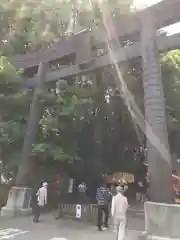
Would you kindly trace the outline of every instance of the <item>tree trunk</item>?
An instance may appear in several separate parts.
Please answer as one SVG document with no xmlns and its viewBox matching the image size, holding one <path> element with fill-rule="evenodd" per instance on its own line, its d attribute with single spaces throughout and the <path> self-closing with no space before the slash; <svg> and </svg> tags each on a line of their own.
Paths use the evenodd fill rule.
<svg viewBox="0 0 180 240">
<path fill-rule="evenodd" d="M 38 78 L 38 85 L 34 90 L 32 102 L 30 108 L 30 112 L 28 120 L 27 128 L 26 133 L 24 139 L 24 143 L 21 155 L 21 161 L 19 166 L 17 175 L 16 180 L 16 185 L 19 186 L 27 186 L 29 183 L 30 177 L 32 172 L 31 171 L 32 165 L 31 158 L 31 154 L 32 144 L 35 143 L 36 135 L 36 134 L 38 130 L 39 121 L 41 116 L 41 108 L 40 97 L 43 84 L 46 74 L 46 64 L 42 63 L 40 63 L 37 76 Z"/>
<path fill-rule="evenodd" d="M 156 29 L 153 22 L 153 18 L 148 10 L 146 10 L 141 19 L 142 26 L 141 33 L 141 47 L 142 55 L 143 77 L 144 96 L 145 116 L 146 131 L 147 143 L 147 155 L 150 180 L 150 197 L 152 201 L 169 203 L 172 202 L 172 172 L 171 159 L 169 149 L 165 107 L 164 91 L 163 90 L 161 70 L 159 55 L 157 48 L 156 39 Z"/>
<path fill-rule="evenodd" d="M 1 179 L 3 172 L 3 154 L 2 147 L 0 144 L 0 185 L 2 183 L 1 180 Z"/>
</svg>

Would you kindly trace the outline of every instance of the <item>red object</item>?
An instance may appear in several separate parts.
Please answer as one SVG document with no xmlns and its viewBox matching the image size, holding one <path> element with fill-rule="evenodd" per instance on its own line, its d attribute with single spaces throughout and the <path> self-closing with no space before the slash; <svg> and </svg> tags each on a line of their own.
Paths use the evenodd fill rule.
<svg viewBox="0 0 180 240">
<path fill-rule="evenodd" d="M 172 174 L 173 187 L 174 191 L 175 189 L 180 191 L 180 171 L 176 174 Z M 149 177 L 149 173 L 147 169 L 147 179 Z M 148 164 L 146 163 L 145 164 L 148 168 Z"/>
</svg>

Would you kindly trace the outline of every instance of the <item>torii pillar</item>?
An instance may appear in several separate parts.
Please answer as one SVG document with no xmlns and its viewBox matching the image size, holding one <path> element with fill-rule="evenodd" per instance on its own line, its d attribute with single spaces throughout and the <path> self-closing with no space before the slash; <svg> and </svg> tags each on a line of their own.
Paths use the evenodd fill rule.
<svg viewBox="0 0 180 240">
<path fill-rule="evenodd" d="M 147 143 L 147 151 L 148 167 L 150 178 L 150 196 L 152 201 L 157 202 L 172 203 L 172 172 L 171 159 L 168 140 L 168 135 L 166 119 L 165 101 L 164 94 L 162 79 L 160 60 L 159 54 L 156 42 L 156 27 L 153 18 L 147 8 L 142 17 L 141 42 L 143 77 L 144 98 L 145 116 L 145 120 Z M 163 189 L 162 188 L 163 186 L 167 186 Z"/>
<path fill-rule="evenodd" d="M 148 239 L 161 239 L 158 237 L 166 237 L 167 239 L 171 239 L 170 237 L 178 236 L 179 240 L 180 234 L 179 226 L 176 226 L 175 220 L 177 217 L 176 212 L 180 214 L 180 207 L 177 208 L 177 205 L 173 205 L 172 174 L 171 157 L 169 148 L 165 104 L 161 70 L 160 59 L 156 41 L 156 20 L 150 13 L 149 9 L 145 9 L 141 14 L 141 49 L 143 73 L 144 100 L 145 112 L 145 132 L 147 140 L 147 155 L 150 185 L 150 202 L 145 202 L 145 216 L 146 230 L 148 235 Z"/>
<path fill-rule="evenodd" d="M 6 206 L 2 208 L 1 212 L 1 216 L 10 217 L 20 215 L 24 215 L 31 214 L 32 210 L 30 204 L 31 203 L 32 189 L 28 187 L 29 181 L 32 176 L 32 169 L 31 156 L 32 144 L 34 144 L 36 139 L 36 135 L 38 130 L 40 117 L 41 117 L 41 100 L 40 102 L 42 87 L 43 87 L 43 83 L 45 79 L 47 70 L 47 64 L 43 63 L 40 63 L 37 75 L 37 85 L 34 90 L 32 102 L 30 108 L 30 113 L 28 119 L 26 134 L 25 133 L 24 142 L 20 162 L 16 179 L 16 186 L 12 187 L 9 193 L 8 200 Z"/>
</svg>

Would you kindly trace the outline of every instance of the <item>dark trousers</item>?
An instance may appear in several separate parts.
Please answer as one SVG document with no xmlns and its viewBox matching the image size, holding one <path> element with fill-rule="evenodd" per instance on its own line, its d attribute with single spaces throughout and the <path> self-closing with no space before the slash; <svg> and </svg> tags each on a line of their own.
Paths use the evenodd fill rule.
<svg viewBox="0 0 180 240">
<path fill-rule="evenodd" d="M 59 219 L 63 217 L 64 216 L 63 211 L 63 204 L 61 203 L 59 203 L 58 206 L 56 219 Z"/>
<path fill-rule="evenodd" d="M 105 227 L 108 227 L 109 211 L 109 207 L 108 204 L 106 205 L 99 205 L 98 208 L 98 222 L 97 224 L 99 229 L 101 229 L 101 228 L 103 224 L 104 222 L 104 228 Z M 103 212 L 104 214 L 104 221 L 103 223 Z"/>
<path fill-rule="evenodd" d="M 36 206 L 34 208 L 34 220 L 33 218 L 34 222 L 39 222 L 39 218 L 41 213 L 42 206 L 41 208 L 37 203 Z"/>
<path fill-rule="evenodd" d="M 63 204 L 67 203 L 67 197 L 62 197 L 64 196 L 60 197 L 60 199 L 58 201 L 57 213 L 55 218 L 58 219 L 59 219 L 64 217 L 63 208 Z"/>
<path fill-rule="evenodd" d="M 78 198 L 79 201 L 77 202 L 84 204 L 88 203 L 87 202 L 87 198 L 86 193 L 79 193 L 79 200 Z"/>
</svg>

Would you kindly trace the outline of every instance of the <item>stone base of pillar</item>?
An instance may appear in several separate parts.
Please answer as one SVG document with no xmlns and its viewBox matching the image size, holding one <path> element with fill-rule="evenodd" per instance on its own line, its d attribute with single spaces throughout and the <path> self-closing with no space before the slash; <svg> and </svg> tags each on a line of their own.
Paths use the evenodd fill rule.
<svg viewBox="0 0 180 240">
<path fill-rule="evenodd" d="M 30 205 L 31 203 L 32 189 L 27 187 L 12 187 L 9 193 L 9 194 L 6 206 L 3 207 L 1 211 L 1 216 L 6 217 L 22 216 L 26 215 L 30 215 L 32 212 L 31 206 Z"/>
<path fill-rule="evenodd" d="M 146 202 L 145 205 L 145 225 L 147 234 L 147 238 L 145 239 L 150 239 L 159 240 L 157 239 L 175 240 L 180 239 L 180 229 L 179 225 L 180 213 L 180 205 L 173 204 L 169 204 L 150 202 Z"/>
</svg>

